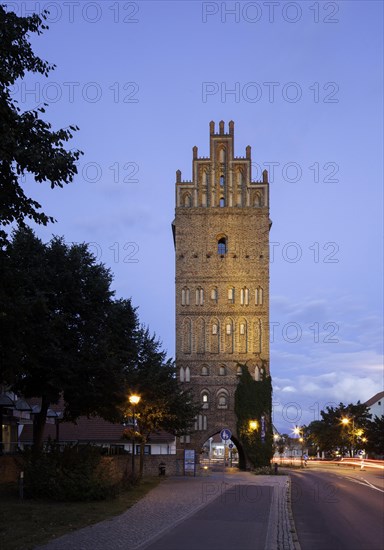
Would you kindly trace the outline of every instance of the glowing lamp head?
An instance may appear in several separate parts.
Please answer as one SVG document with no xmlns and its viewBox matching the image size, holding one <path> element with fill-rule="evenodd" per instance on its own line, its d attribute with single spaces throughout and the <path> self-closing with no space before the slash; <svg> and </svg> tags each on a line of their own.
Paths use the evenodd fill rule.
<svg viewBox="0 0 384 550">
<path fill-rule="evenodd" d="M 134 394 L 129 396 L 129 402 L 133 405 L 137 405 L 140 401 L 141 397 L 138 395 L 137 395 Z"/>
<path fill-rule="evenodd" d="M 250 420 L 249 423 L 249 429 L 253 431 L 256 430 L 257 430 L 258 426 L 258 422 L 255 420 Z"/>
</svg>

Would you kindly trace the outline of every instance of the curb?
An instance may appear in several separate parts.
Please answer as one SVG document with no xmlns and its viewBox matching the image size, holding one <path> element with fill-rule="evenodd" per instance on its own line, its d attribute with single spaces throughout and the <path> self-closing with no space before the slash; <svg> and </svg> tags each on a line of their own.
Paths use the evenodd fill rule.
<svg viewBox="0 0 384 550">
<path fill-rule="evenodd" d="M 290 532 L 295 550 L 301 550 L 301 548 L 298 537 L 296 529 L 292 511 L 291 498 L 291 480 L 289 476 L 287 483 L 287 489 L 286 496 L 287 504 L 288 516 L 290 527 Z"/>
</svg>

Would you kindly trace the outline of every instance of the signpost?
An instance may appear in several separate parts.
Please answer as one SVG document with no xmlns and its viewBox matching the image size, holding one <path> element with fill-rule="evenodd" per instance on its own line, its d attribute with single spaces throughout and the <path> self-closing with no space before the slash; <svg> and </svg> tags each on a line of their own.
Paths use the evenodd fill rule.
<svg viewBox="0 0 384 550">
<path fill-rule="evenodd" d="M 195 464 L 195 450 L 191 449 L 185 449 L 184 452 L 184 473 L 191 472 L 191 470 L 194 474 L 194 476 L 196 475 Z"/>
<path fill-rule="evenodd" d="M 226 465 L 226 452 L 227 448 L 226 447 L 227 441 L 231 439 L 232 435 L 232 434 L 231 430 L 227 428 L 223 428 L 220 433 L 221 438 L 224 442 L 224 469 Z"/>
</svg>

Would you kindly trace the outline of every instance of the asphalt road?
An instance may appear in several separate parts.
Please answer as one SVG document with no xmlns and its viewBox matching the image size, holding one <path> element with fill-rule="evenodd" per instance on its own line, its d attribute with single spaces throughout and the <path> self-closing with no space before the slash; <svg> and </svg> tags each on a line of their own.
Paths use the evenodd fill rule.
<svg viewBox="0 0 384 550">
<path fill-rule="evenodd" d="M 205 507 L 145 548 L 149 550 L 250 550 L 264 550 L 267 536 L 269 514 L 271 501 L 272 487 L 267 486 L 243 485 L 236 485 L 223 494 Z"/>
<path fill-rule="evenodd" d="M 341 467 L 333 470 L 317 467 L 312 469 L 310 466 L 304 470 L 290 471 L 292 486 L 292 510 L 301 550 L 384 550 L 384 488 L 382 472 L 353 470 Z"/>
</svg>

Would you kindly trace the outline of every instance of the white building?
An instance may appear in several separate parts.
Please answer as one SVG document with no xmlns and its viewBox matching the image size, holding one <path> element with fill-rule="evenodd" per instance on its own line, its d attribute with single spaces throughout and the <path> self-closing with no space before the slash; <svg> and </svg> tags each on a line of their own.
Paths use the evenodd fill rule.
<svg viewBox="0 0 384 550">
<path fill-rule="evenodd" d="M 372 415 L 372 416 L 371 420 L 374 420 L 375 416 L 378 416 L 379 418 L 384 415 L 384 391 L 383 391 L 374 395 L 374 396 L 364 403 L 369 409 L 369 411 Z"/>
</svg>

